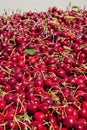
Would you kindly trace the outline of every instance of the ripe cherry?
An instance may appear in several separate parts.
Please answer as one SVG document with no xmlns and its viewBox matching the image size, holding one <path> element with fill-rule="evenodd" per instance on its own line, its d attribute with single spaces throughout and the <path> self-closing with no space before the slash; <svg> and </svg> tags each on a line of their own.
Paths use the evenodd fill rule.
<svg viewBox="0 0 87 130">
<path fill-rule="evenodd" d="M 0 111 L 3 111 L 5 109 L 6 105 L 6 101 L 2 99 L 0 99 Z"/>
<path fill-rule="evenodd" d="M 86 108 L 87 110 L 87 101 L 83 101 L 81 104 L 81 108 Z"/>
<path fill-rule="evenodd" d="M 4 114 L 0 113 L 0 122 L 4 121 Z"/>
<path fill-rule="evenodd" d="M 49 105 L 47 104 L 49 103 L 43 103 L 39 105 L 38 108 L 39 111 L 44 113 L 45 115 L 47 113 Z"/>
<path fill-rule="evenodd" d="M 77 130 L 87 130 L 87 128 L 85 124 L 80 122 L 76 122 L 74 125 L 74 129 Z"/>
<path fill-rule="evenodd" d="M 44 84 L 42 79 L 40 78 L 41 79 L 36 78 L 35 82 L 35 86 L 38 87 L 43 87 Z"/>
<path fill-rule="evenodd" d="M 34 119 L 37 121 L 41 121 L 41 122 L 45 120 L 45 116 L 44 113 L 40 112 L 36 112 L 34 115 Z"/>
<path fill-rule="evenodd" d="M 66 73 L 64 69 L 58 69 L 57 72 L 57 76 L 61 77 L 59 78 L 64 78 L 66 75 Z"/>
<path fill-rule="evenodd" d="M 76 120 L 75 119 L 73 116 L 68 116 L 64 118 L 63 120 L 63 124 L 66 128 L 70 129 L 68 128 L 72 128 Z"/>
<path fill-rule="evenodd" d="M 85 119 L 87 119 L 87 109 L 85 108 L 81 108 L 83 109 L 79 110 L 79 116 Z"/>
<path fill-rule="evenodd" d="M 29 113 L 32 114 L 36 113 L 36 112 L 38 108 L 38 104 L 31 103 L 31 105 L 30 103 L 28 107 L 27 108 Z"/>
</svg>

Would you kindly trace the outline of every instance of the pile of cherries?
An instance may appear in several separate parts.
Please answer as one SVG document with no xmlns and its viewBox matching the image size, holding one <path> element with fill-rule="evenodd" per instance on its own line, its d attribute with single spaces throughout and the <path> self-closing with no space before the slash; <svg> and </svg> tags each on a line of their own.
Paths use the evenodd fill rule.
<svg viewBox="0 0 87 130">
<path fill-rule="evenodd" d="M 32 12 L 30 11 L 22 14 L 16 13 L 9 16 L 5 15 L 0 17 L 0 130 L 87 130 L 87 10 L 78 9 L 69 11 L 70 10 L 62 11 L 64 10 L 59 10 L 55 7 L 47 9 L 49 10 L 45 12 Z"/>
</svg>

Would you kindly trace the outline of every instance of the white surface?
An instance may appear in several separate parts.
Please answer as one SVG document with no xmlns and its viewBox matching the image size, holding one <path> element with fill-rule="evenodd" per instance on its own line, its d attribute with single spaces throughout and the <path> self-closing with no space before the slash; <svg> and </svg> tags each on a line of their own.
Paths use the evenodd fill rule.
<svg viewBox="0 0 87 130">
<path fill-rule="evenodd" d="M 18 9 L 24 11 L 30 11 L 28 10 L 35 11 L 45 11 L 49 8 L 48 7 L 52 6 L 50 7 L 55 6 L 56 6 L 60 9 L 66 9 L 69 4 L 70 1 L 71 1 L 73 7 L 73 5 L 76 5 L 83 9 L 85 5 L 86 9 L 87 9 L 87 0 L 5 0 L 0 0 L 0 13 L 1 11 L 1 14 L 4 9 L 7 10 L 9 10 L 10 13 L 12 10 L 16 10 Z"/>
</svg>

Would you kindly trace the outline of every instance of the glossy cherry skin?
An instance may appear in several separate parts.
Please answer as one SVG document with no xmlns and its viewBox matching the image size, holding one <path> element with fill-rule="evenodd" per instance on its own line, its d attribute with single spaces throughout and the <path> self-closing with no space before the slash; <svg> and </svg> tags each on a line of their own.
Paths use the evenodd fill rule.
<svg viewBox="0 0 87 130">
<path fill-rule="evenodd" d="M 37 121 L 44 121 L 45 119 L 45 115 L 41 112 L 36 112 L 34 115 L 34 119 Z"/>
<path fill-rule="evenodd" d="M 1 99 L 0 100 L 0 111 L 3 111 L 5 109 L 6 105 L 6 104 L 5 100 Z"/>
<path fill-rule="evenodd" d="M 74 129 L 77 130 L 87 130 L 87 129 L 86 125 L 80 122 L 76 122 L 74 125 Z"/>
<path fill-rule="evenodd" d="M 63 124 L 66 128 L 70 129 L 68 128 L 73 128 L 73 126 L 76 120 L 75 119 L 73 116 L 68 116 L 64 118 L 63 120 Z"/>
</svg>

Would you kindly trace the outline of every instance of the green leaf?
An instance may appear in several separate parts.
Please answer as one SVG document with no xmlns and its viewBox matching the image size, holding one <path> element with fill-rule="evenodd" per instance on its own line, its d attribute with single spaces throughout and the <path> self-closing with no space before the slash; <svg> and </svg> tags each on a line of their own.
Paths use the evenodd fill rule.
<svg viewBox="0 0 87 130">
<path fill-rule="evenodd" d="M 79 7 L 77 6 L 72 6 L 72 9 L 79 9 Z"/>
<path fill-rule="evenodd" d="M 36 52 L 36 50 L 34 49 L 27 49 L 24 51 L 30 55 L 34 55 Z"/>
<path fill-rule="evenodd" d="M 58 100 L 54 102 L 56 103 L 54 104 L 60 104 L 60 101 Z"/>
</svg>

